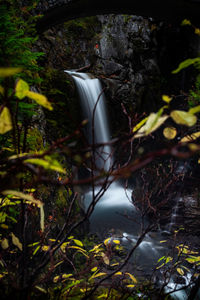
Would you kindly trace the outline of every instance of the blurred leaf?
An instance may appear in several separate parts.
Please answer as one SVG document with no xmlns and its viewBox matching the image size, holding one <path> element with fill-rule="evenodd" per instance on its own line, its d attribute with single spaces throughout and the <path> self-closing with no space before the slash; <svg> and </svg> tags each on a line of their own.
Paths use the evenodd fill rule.
<svg viewBox="0 0 200 300">
<path fill-rule="evenodd" d="M 107 245 L 110 241 L 112 239 L 108 238 L 105 240 L 104 239 L 104 244 Z"/>
<path fill-rule="evenodd" d="M 119 271 L 120 272 L 117 272 L 113 275 L 115 276 L 119 276 L 123 274 L 123 273 Z"/>
<path fill-rule="evenodd" d="M 9 109 L 6 107 L 4 107 L 0 115 L 0 134 L 3 134 L 12 129 L 12 121 Z"/>
<path fill-rule="evenodd" d="M 179 274 L 183 276 L 184 274 L 184 270 L 182 268 L 178 268 L 176 269 Z"/>
<path fill-rule="evenodd" d="M 118 240 L 113 240 L 113 243 L 118 244 L 120 244 L 120 241 Z"/>
<path fill-rule="evenodd" d="M 170 103 L 172 99 L 172 97 L 170 97 L 167 95 L 162 95 L 162 100 L 167 103 Z"/>
<path fill-rule="evenodd" d="M 194 114 L 199 113 L 200 111 L 200 105 L 193 107 L 189 109 L 189 113 Z"/>
<path fill-rule="evenodd" d="M 12 242 L 16 247 L 18 247 L 19 250 L 22 251 L 22 244 L 19 240 L 18 237 L 15 236 L 14 233 L 11 232 Z"/>
<path fill-rule="evenodd" d="M 101 255 L 105 264 L 108 265 L 110 264 L 110 261 L 108 257 L 105 253 L 102 253 Z"/>
<path fill-rule="evenodd" d="M 190 20 L 186 19 L 184 19 L 181 24 L 183 26 L 187 25 L 191 26 L 192 25 Z"/>
<path fill-rule="evenodd" d="M 33 164 L 40 166 L 42 166 L 44 169 L 56 171 L 57 172 L 66 174 L 66 171 L 60 164 L 57 160 L 53 159 L 50 157 L 45 156 L 45 159 L 37 158 L 32 158 L 25 160 L 24 159 L 24 163 L 28 163 Z"/>
<path fill-rule="evenodd" d="M 8 240 L 5 238 L 1 241 L 1 245 L 2 249 L 6 250 L 9 246 Z"/>
<path fill-rule="evenodd" d="M 183 69 L 188 67 L 192 65 L 196 65 L 200 64 L 200 59 L 198 56 L 197 58 L 189 59 L 187 59 L 179 64 L 178 68 L 171 72 L 174 74 L 178 73 L 179 72 Z"/>
<path fill-rule="evenodd" d="M 181 139 L 180 142 L 190 142 L 194 140 L 195 140 L 200 137 L 200 131 L 198 132 L 196 132 L 186 136 Z"/>
<path fill-rule="evenodd" d="M 12 190 L 4 190 L 2 193 L 3 195 L 7 195 L 11 196 L 12 199 L 13 196 L 18 198 L 19 199 L 23 199 L 28 201 L 32 203 L 32 204 L 36 204 L 39 207 L 43 206 L 43 203 L 39 200 L 35 199 L 32 195 L 26 194 L 23 193 L 18 191 Z"/>
<path fill-rule="evenodd" d="M 0 68 L 0 77 L 7 77 L 12 76 L 18 73 L 23 69 L 20 68 Z"/>
<path fill-rule="evenodd" d="M 79 246 L 82 247 L 83 247 L 83 243 L 80 241 L 76 239 L 73 239 L 74 243 Z"/>
<path fill-rule="evenodd" d="M 29 90 L 26 94 L 26 96 L 37 102 L 38 104 L 44 107 L 49 110 L 53 110 L 53 108 L 51 104 L 47 99 L 46 96 L 42 95 L 41 94 L 30 91 Z"/>
<path fill-rule="evenodd" d="M 22 99 L 27 96 L 27 92 L 29 91 L 29 86 L 24 80 L 20 79 L 19 79 L 16 85 L 15 92 L 15 96 L 19 99 L 21 100 Z"/>
<path fill-rule="evenodd" d="M 62 274 L 62 278 L 65 279 L 66 279 L 73 276 L 73 274 Z"/>
<path fill-rule="evenodd" d="M 133 128 L 132 132 L 134 132 L 140 129 L 142 126 L 143 125 L 145 124 L 148 118 L 147 116 L 146 118 L 145 118 L 141 121 Z"/>
<path fill-rule="evenodd" d="M 105 274 L 107 273 L 101 272 L 96 274 L 95 274 L 90 277 L 89 280 L 89 281 L 95 278 L 100 277 L 108 274 Z"/>
<path fill-rule="evenodd" d="M 50 248 L 51 247 L 47 245 L 43 245 L 45 246 L 42 246 L 42 250 L 45 252 L 47 252 Z"/>
<path fill-rule="evenodd" d="M 171 116 L 175 123 L 183 125 L 189 126 L 189 127 L 194 125 L 197 121 L 197 117 L 194 115 L 190 113 L 185 111 L 175 110 L 171 112 L 170 116 Z"/>
<path fill-rule="evenodd" d="M 175 138 L 177 134 L 177 132 L 176 128 L 172 127 L 166 127 L 165 129 L 164 127 L 163 134 L 165 137 L 165 138 L 170 139 L 170 140 Z"/>
<path fill-rule="evenodd" d="M 151 113 L 149 116 L 147 121 L 145 125 L 140 128 L 135 136 L 135 138 L 139 138 L 143 136 L 145 136 L 153 132 L 159 128 L 166 120 L 168 117 L 167 115 L 161 116 L 158 115 L 161 113 L 157 112 L 159 113 Z"/>
<path fill-rule="evenodd" d="M 97 267 L 95 267 L 90 270 L 93 272 L 97 271 Z"/>
<path fill-rule="evenodd" d="M 4 95 L 4 89 L 0 84 L 0 94 L 3 95 Z"/>
<path fill-rule="evenodd" d="M 137 283 L 137 279 L 130 273 L 126 272 L 125 274 L 127 274 L 131 279 L 134 283 Z"/>
<path fill-rule="evenodd" d="M 47 290 L 46 290 L 43 288 L 37 285 L 34 287 L 43 293 L 47 294 Z"/>
</svg>

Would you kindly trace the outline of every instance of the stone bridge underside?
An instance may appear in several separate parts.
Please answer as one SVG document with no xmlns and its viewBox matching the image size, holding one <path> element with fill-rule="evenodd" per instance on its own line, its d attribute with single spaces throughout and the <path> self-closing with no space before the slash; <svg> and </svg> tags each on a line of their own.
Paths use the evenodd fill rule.
<svg viewBox="0 0 200 300">
<path fill-rule="evenodd" d="M 156 19 L 175 23 L 179 23 L 186 18 L 190 20 L 193 24 L 198 26 L 200 23 L 200 0 L 120 0 L 122 1 L 114 0 L 41 0 L 38 8 L 44 15 L 38 22 L 37 26 L 39 33 L 50 27 L 68 20 L 83 17 L 106 14 L 123 14 L 138 15 L 146 17 L 152 17 Z"/>
</svg>

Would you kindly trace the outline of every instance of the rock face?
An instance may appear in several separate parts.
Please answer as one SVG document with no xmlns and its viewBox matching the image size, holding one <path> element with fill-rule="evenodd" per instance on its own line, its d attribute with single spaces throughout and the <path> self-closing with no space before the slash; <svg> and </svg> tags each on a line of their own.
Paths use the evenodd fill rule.
<svg viewBox="0 0 200 300">
<path fill-rule="evenodd" d="M 52 28 L 42 34 L 38 42 L 38 48 L 46 53 L 45 57 L 42 63 L 46 66 L 62 70 L 65 69 L 78 69 L 89 65 L 87 71 L 102 79 L 103 83 L 107 87 L 106 94 L 111 117 L 114 121 L 113 125 L 118 131 L 118 127 L 122 125 L 124 116 L 121 112 L 121 102 L 125 105 L 129 112 L 134 111 L 149 111 L 156 110 L 157 103 L 160 98 L 160 74 L 155 51 L 156 47 L 152 37 L 152 26 L 151 22 L 140 17 L 124 15 L 104 15 L 74 20 Z"/>
</svg>

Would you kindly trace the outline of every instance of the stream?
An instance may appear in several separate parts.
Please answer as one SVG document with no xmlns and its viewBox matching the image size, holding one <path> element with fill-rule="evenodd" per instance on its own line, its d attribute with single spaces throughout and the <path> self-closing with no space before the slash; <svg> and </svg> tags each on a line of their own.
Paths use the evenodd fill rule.
<svg viewBox="0 0 200 300">
<path fill-rule="evenodd" d="M 90 227 L 90 232 L 98 235 L 100 239 L 113 238 L 120 240 L 121 245 L 127 250 L 131 249 L 142 232 L 142 228 L 148 227 L 149 221 L 147 218 L 142 218 L 140 212 L 134 205 L 132 201 L 132 192 L 135 188 L 129 189 L 125 189 L 123 185 L 119 182 L 113 182 L 98 201 L 92 214 L 89 219 Z M 79 94 L 81 107 L 83 112 L 83 117 L 88 120 L 88 124 L 85 130 L 85 133 L 89 143 L 94 144 L 98 143 L 107 145 L 99 147 L 97 151 L 95 148 L 95 162 L 96 166 L 99 171 L 104 170 L 108 172 L 113 163 L 112 149 L 109 145 L 110 135 L 109 123 L 106 110 L 105 97 L 99 80 L 84 73 L 78 73 L 74 71 L 65 71 L 73 77 Z M 134 253 L 131 259 L 129 268 L 139 265 L 144 274 L 150 274 L 156 265 L 159 258 L 168 254 L 170 245 L 166 243 L 163 244 L 159 242 L 168 238 L 164 232 L 157 230 L 158 231 L 149 232 Z M 94 196 L 98 194 L 101 189 L 100 183 L 94 189 L 88 188 L 84 195 L 84 209 L 87 210 L 92 201 Z M 179 204 L 183 200 L 178 198 L 177 203 L 172 212 L 171 219 L 167 232 L 169 234 L 176 222 L 178 215 Z M 172 293 L 173 298 L 179 300 L 187 300 L 187 293 L 183 290 Z M 168 292 L 181 287 L 181 284 L 175 284 L 171 279 L 166 288 Z M 184 276 L 186 284 L 188 282 L 190 274 Z"/>
</svg>

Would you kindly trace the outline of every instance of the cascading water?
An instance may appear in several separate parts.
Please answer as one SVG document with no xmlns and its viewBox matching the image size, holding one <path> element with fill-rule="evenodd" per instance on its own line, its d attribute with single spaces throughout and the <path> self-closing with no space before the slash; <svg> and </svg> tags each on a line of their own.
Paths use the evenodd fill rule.
<svg viewBox="0 0 200 300">
<path fill-rule="evenodd" d="M 104 95 L 99 79 L 88 77 L 90 76 L 84 73 L 71 72 L 67 71 L 68 73 L 72 75 L 77 87 L 80 99 L 82 109 L 84 118 L 88 120 L 88 124 L 86 127 L 86 136 L 90 144 L 107 144 L 110 140 L 110 132 L 108 124 Z M 97 148 L 95 158 L 96 166 L 101 169 L 108 171 L 112 163 L 111 152 L 111 147 L 108 145 L 104 145 L 104 146 Z"/>
<path fill-rule="evenodd" d="M 134 206 L 131 200 L 132 196 L 131 190 L 127 189 L 126 190 L 118 183 L 113 183 L 100 199 L 95 206 L 95 208 L 90 217 L 90 230 L 92 233 L 96 233 L 102 238 L 106 238 L 113 235 L 120 240 L 122 245 L 128 249 L 136 243 L 141 227 L 141 218 Z M 112 151 L 109 145 L 110 137 L 110 132 L 108 124 L 105 103 L 105 98 L 99 80 L 91 77 L 87 74 L 70 71 L 65 71 L 72 76 L 76 84 L 80 99 L 83 114 L 83 118 L 88 120 L 88 126 L 86 130 L 86 136 L 90 144 L 99 144 L 102 146 L 97 148 L 98 152 L 95 148 L 95 155 L 96 165 L 98 169 L 108 171 L 112 165 Z M 136 259 L 142 265 L 143 271 L 147 271 L 151 270 L 159 258 L 167 251 L 166 246 L 164 247 L 160 245 L 160 241 L 164 237 L 159 233 L 154 233 L 154 238 L 152 239 L 148 234 L 134 253 L 133 261 Z M 91 189 L 85 193 L 84 206 L 86 211 L 93 199 L 94 195 L 98 194 L 100 187 L 97 186 L 94 191 Z M 180 300 L 187 299 L 183 290 L 177 293 L 173 293 L 173 297 Z M 168 290 L 173 289 L 175 285 L 172 280 L 168 286 Z"/>
</svg>

